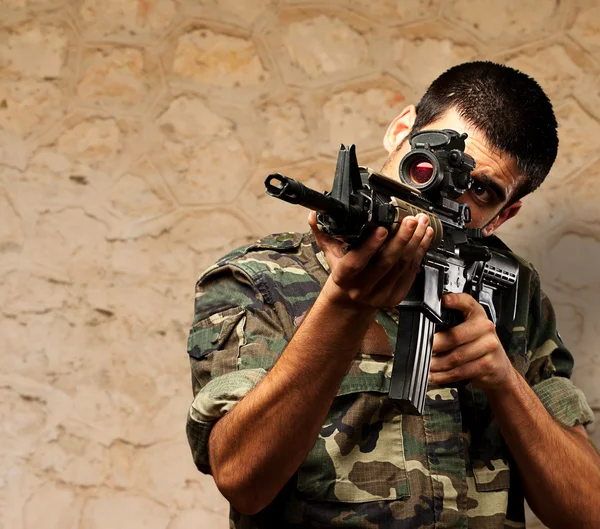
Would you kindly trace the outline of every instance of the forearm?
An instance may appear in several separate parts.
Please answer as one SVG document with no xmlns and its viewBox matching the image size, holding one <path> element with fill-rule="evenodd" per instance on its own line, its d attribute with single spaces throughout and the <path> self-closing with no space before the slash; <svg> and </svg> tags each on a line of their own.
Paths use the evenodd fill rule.
<svg viewBox="0 0 600 529">
<path fill-rule="evenodd" d="M 237 509 L 250 513 L 260 510 L 272 500 L 298 468 L 315 441 L 344 375 L 365 333 L 375 314 L 375 310 L 362 311 L 349 307 L 331 306 L 324 296 L 320 296 L 278 361 L 262 382 L 242 400 L 224 417 L 215 424 L 209 440 L 209 454 L 215 480 L 221 491 Z"/>
<path fill-rule="evenodd" d="M 564 428 L 553 419 L 529 385 L 517 372 L 513 371 L 508 383 L 497 390 L 486 390 L 489 401 L 502 433 L 519 468 L 528 501 L 543 522 L 551 528 L 597 528 L 600 521 L 600 459 L 584 436 Z"/>
</svg>

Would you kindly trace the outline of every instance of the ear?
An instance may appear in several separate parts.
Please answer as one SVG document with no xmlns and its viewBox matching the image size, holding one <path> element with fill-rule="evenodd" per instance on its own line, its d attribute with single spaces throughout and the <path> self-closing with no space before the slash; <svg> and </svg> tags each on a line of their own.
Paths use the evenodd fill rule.
<svg viewBox="0 0 600 529">
<path fill-rule="evenodd" d="M 409 105 L 391 122 L 384 136 L 383 143 L 384 147 L 390 155 L 397 148 L 408 135 L 412 129 L 416 118 L 416 109 L 414 105 Z"/>
<path fill-rule="evenodd" d="M 520 210 L 522 206 L 521 200 L 519 200 L 508 207 L 502 210 L 491 223 L 486 226 L 483 230 L 483 236 L 489 236 L 495 231 L 505 222 L 516 215 Z"/>
</svg>

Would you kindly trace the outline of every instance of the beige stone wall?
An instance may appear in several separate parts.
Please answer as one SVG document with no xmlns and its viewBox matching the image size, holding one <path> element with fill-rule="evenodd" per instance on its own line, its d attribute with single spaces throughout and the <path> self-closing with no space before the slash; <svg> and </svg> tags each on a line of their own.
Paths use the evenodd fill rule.
<svg viewBox="0 0 600 529">
<path fill-rule="evenodd" d="M 561 331 L 576 356 L 575 378 L 594 407 L 600 411 L 600 356 L 598 352 L 600 293 L 597 269 L 600 256 L 600 1 L 496 0 L 494 9 L 487 0 L 369 0 L 316 2 L 273 0 L 0 0 L 0 334 L 0 526 L 9 529 L 112 529 L 116 528 L 179 529 L 227 527 L 227 507 L 210 480 L 195 471 L 185 439 L 184 422 L 191 396 L 185 340 L 192 313 L 193 287 L 197 273 L 230 248 L 272 231 L 305 230 L 306 212 L 265 197 L 262 181 L 271 170 L 277 169 L 320 189 L 328 189 L 339 142 L 356 142 L 361 163 L 378 167 L 385 157 L 380 141 L 388 121 L 408 103 L 415 102 L 433 77 L 454 63 L 477 58 L 495 59 L 520 68 L 536 77 L 550 94 L 559 116 L 561 147 L 558 163 L 543 188 L 528 200 L 521 215 L 502 231 L 509 243 L 537 265 L 558 313 Z"/>
</svg>

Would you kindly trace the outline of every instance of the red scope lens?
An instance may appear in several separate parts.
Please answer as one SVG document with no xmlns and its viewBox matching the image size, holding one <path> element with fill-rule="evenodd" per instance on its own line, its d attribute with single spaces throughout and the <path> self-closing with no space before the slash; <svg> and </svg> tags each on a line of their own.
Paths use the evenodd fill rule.
<svg viewBox="0 0 600 529">
<path fill-rule="evenodd" d="M 417 160 L 410 166 L 409 174 L 411 181 L 420 186 L 427 184 L 433 178 L 434 174 L 434 169 L 432 164 L 428 161 L 420 159 L 422 160 Z"/>
</svg>

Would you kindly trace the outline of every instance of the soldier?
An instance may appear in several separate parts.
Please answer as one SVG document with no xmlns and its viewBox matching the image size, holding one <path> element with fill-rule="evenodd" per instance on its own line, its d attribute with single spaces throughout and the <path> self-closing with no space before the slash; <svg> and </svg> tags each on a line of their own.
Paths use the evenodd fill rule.
<svg viewBox="0 0 600 529">
<path fill-rule="evenodd" d="M 425 216 L 406 218 L 392 237 L 380 226 L 358 247 L 345 253 L 343 244 L 321 233 L 311 212 L 309 233 L 271 236 L 226 255 L 204 273 L 196 285 L 195 316 L 188 343 L 195 397 L 188 414 L 187 433 L 196 465 L 203 472 L 212 473 L 219 489 L 231 504 L 231 523 L 234 528 L 331 527 L 416 528 L 455 527 L 488 529 L 525 527 L 524 497 L 549 528 L 600 528 L 600 460 L 583 429 L 594 417 L 582 393 L 569 381 L 574 361 L 557 332 L 553 311 L 533 267 L 521 259 L 517 311 L 512 335 L 501 342 L 481 305 L 468 294 L 445 295 L 442 305 L 464 312 L 464 323 L 435 335 L 427 400 L 423 416 L 401 415 L 387 396 L 397 322 L 395 307 L 407 294 L 430 242 L 432 231 Z M 533 79 L 508 67 L 487 62 L 473 62 L 453 67 L 433 82 L 417 106 L 408 106 L 390 125 L 383 141 L 389 156 L 381 172 L 396 178 L 399 162 L 409 149 L 408 133 L 423 129 L 449 129 L 468 133 L 466 152 L 476 159 L 475 184 L 462 198 L 472 210 L 471 227 L 482 227 L 488 245 L 508 250 L 492 233 L 521 210 L 521 199 L 541 184 L 555 160 L 558 145 L 556 122 L 550 101 Z"/>
</svg>

